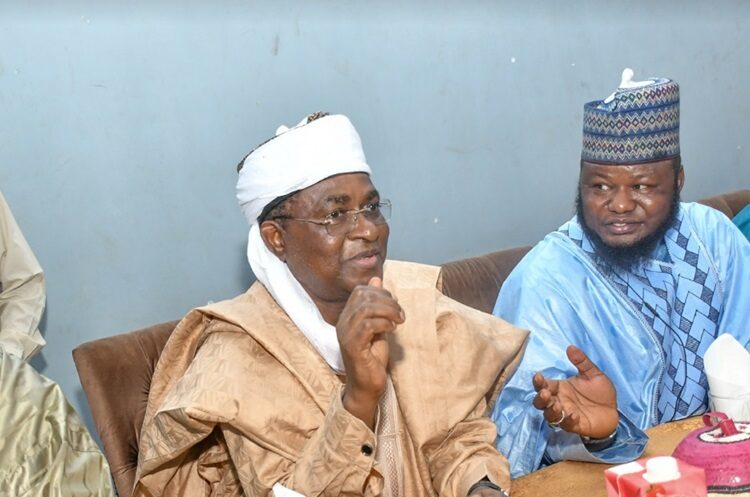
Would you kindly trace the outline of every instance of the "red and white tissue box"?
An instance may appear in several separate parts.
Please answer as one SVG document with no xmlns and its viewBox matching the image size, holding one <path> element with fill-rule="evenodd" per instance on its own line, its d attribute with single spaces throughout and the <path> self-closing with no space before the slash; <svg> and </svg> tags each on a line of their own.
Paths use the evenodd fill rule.
<svg viewBox="0 0 750 497">
<path fill-rule="evenodd" d="M 707 489 L 704 470 L 688 464 L 678 459 L 667 456 L 642 459 L 605 470 L 605 480 L 608 497 L 707 497 Z"/>
</svg>

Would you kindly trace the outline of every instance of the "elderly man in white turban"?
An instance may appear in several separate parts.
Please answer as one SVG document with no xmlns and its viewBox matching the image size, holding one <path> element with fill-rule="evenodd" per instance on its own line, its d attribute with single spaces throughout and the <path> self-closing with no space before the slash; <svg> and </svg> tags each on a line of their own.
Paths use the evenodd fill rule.
<svg viewBox="0 0 750 497">
<path fill-rule="evenodd" d="M 135 495 L 250 496 L 284 495 L 327 496 L 397 496 L 492 497 L 505 496 L 510 484 L 507 461 L 494 449 L 495 427 L 484 415 L 520 359 L 527 334 L 498 319 L 463 306 L 438 292 L 439 268 L 392 261 L 385 263 L 390 205 L 373 186 L 358 134 L 346 116 L 314 114 L 292 129 L 281 127 L 276 136 L 251 152 L 239 166 L 238 199 L 250 225 L 248 260 L 259 281 L 240 297 L 192 311 L 175 330 L 155 371 L 142 432 Z"/>
</svg>

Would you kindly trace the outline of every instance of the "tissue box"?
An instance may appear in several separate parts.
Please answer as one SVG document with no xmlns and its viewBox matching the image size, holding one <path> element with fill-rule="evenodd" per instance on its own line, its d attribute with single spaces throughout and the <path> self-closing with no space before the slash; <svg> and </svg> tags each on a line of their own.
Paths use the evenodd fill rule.
<svg viewBox="0 0 750 497">
<path fill-rule="evenodd" d="M 690 465 L 672 457 L 654 457 L 641 459 L 634 462 L 613 467 L 605 471 L 605 480 L 608 497 L 707 497 L 707 489 L 704 470 Z"/>
</svg>

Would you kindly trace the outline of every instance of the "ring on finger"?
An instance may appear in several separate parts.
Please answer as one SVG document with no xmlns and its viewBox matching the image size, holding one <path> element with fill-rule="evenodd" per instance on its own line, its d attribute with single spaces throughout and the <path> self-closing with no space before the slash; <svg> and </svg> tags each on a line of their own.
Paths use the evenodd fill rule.
<svg viewBox="0 0 750 497">
<path fill-rule="evenodd" d="M 566 412 L 562 408 L 560 418 L 556 421 L 548 421 L 548 424 L 553 427 L 557 427 L 558 426 L 565 420 L 566 416 Z"/>
</svg>

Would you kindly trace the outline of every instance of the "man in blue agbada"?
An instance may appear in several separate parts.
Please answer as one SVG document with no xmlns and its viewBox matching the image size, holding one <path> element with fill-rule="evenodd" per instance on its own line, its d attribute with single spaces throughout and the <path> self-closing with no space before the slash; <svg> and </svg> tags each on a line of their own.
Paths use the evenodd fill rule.
<svg viewBox="0 0 750 497">
<path fill-rule="evenodd" d="M 584 135 L 576 215 L 532 249 L 505 281 L 493 313 L 532 332 L 522 363 L 504 390 L 491 415 L 499 428 L 498 447 L 510 460 L 512 477 L 518 477 L 545 464 L 564 459 L 620 463 L 640 456 L 648 439 L 642 430 L 655 425 L 704 413 L 708 406 L 708 384 L 701 358 L 718 334 L 729 333 L 747 347 L 750 337 L 750 243 L 723 213 L 702 205 L 679 202 L 684 179 L 679 147 L 679 87 L 673 80 L 658 78 L 633 83 L 631 70 L 624 71 L 622 85 L 606 100 L 587 103 L 584 108 Z"/>
</svg>

